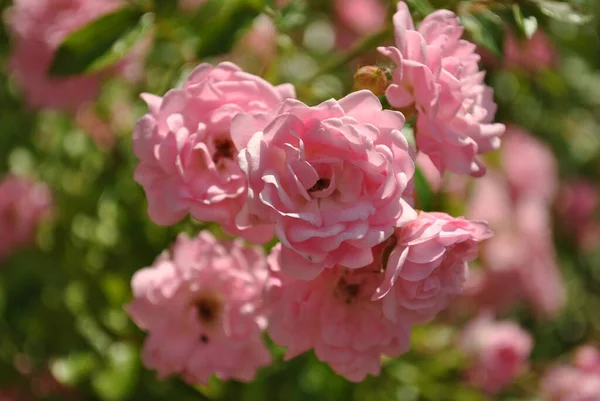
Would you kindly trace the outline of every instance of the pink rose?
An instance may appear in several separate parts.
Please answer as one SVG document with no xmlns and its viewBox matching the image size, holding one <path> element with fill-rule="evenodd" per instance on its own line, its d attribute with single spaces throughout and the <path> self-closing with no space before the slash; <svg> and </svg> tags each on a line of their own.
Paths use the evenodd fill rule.
<svg viewBox="0 0 600 401">
<path fill-rule="evenodd" d="M 557 58 L 556 50 L 548 37 L 541 29 L 537 29 L 530 39 L 520 40 L 513 32 L 508 31 L 505 39 L 504 52 L 504 61 L 506 65 L 512 68 L 523 69 L 531 72 L 535 72 L 544 69 L 551 69 L 556 66 L 558 57 Z"/>
<path fill-rule="evenodd" d="M 420 323 L 432 319 L 438 312 L 447 307 L 452 296 L 461 293 L 468 269 L 467 263 L 477 257 L 477 242 L 490 238 L 492 234 L 485 222 L 471 221 L 460 218 L 455 218 L 443 213 L 428 213 L 420 212 L 416 221 L 396 230 L 395 239 L 391 241 L 392 248 L 388 250 L 390 258 L 382 261 L 382 267 L 385 271 L 385 277 L 373 296 L 373 300 L 383 300 L 386 318 L 396 320 L 398 311 L 406 311 L 411 315 L 414 322 Z"/>
<path fill-rule="evenodd" d="M 241 232 L 235 227 L 234 219 L 246 200 L 246 178 L 236 162 L 238 150 L 230 138 L 230 126 L 232 118 L 240 112 L 265 111 L 271 110 L 285 98 L 294 96 L 293 88 L 289 85 L 275 87 L 258 77 L 241 71 L 236 65 L 225 62 L 214 67 L 208 64 L 201 64 L 191 74 L 181 89 L 170 90 L 163 98 L 147 94 L 142 95 L 149 107 L 149 112 L 137 122 L 133 137 L 133 149 L 140 162 L 135 171 L 135 180 L 143 186 L 148 200 L 148 212 L 152 220 L 158 224 L 169 225 L 176 223 L 189 214 L 197 220 L 221 223 L 225 231 L 231 234 L 240 235 L 253 242 L 267 242 L 272 236 L 272 226 L 253 227 Z"/>
<path fill-rule="evenodd" d="M 474 44 L 460 39 L 464 30 L 455 14 L 447 10 L 439 10 L 427 16 L 416 30 L 407 6 L 404 2 L 400 2 L 394 20 L 397 47 L 380 47 L 379 51 L 393 60 L 397 67 L 392 74 L 393 80 L 386 93 L 388 100 L 393 107 L 417 112 L 416 136 L 418 148 L 429 156 L 441 173 L 447 170 L 460 174 L 483 175 L 486 169 L 476 156 L 500 148 L 500 136 L 504 131 L 504 125 L 493 123 L 496 108 L 491 88 L 484 84 L 484 72 L 479 71 L 479 57 Z"/>
<path fill-rule="evenodd" d="M 367 374 L 379 375 L 382 355 L 396 357 L 409 350 L 410 325 L 406 319 L 399 319 L 395 322 L 386 319 L 383 313 L 381 301 L 374 301 L 370 299 L 380 280 L 380 273 L 369 268 L 355 269 L 344 269 L 338 266 L 323 271 L 314 279 L 310 281 L 299 280 L 287 274 L 283 268 L 281 257 L 281 246 L 278 245 L 269 257 L 269 263 L 272 270 L 271 284 L 267 293 L 267 298 L 270 311 L 269 322 L 269 335 L 277 345 L 287 347 L 286 361 L 313 348 L 318 359 L 330 365 L 335 372 L 354 382 L 361 382 Z"/>
<path fill-rule="evenodd" d="M 528 300 L 538 314 L 546 317 L 553 316 L 560 311 L 565 302 L 565 290 L 556 259 L 552 235 L 550 207 L 555 195 L 558 178 L 556 162 L 550 150 L 523 130 L 510 127 L 505 139 L 501 154 L 504 176 L 494 170 L 475 182 L 474 191 L 467 207 L 469 218 L 487 220 L 497 235 L 484 246 L 483 259 L 487 269 L 477 283 L 469 287 L 468 297 L 474 300 L 473 304 L 491 308 L 497 311 L 503 311 L 522 299 Z M 506 286 L 507 280 L 512 280 L 512 286 Z M 496 294 L 496 298 L 489 295 Z"/>
<path fill-rule="evenodd" d="M 600 352 L 594 347 L 589 345 L 579 348 L 575 355 L 574 365 L 558 365 L 553 367 L 546 372 L 541 382 L 541 391 L 544 401 L 597 401 L 600 394 Z"/>
<path fill-rule="evenodd" d="M 114 11 L 125 3 L 120 0 L 16 0 L 14 5 L 8 10 L 7 21 L 13 41 L 13 47 L 8 66 L 23 90 L 28 105 L 34 108 L 46 107 L 50 108 L 72 110 L 98 96 L 102 77 L 119 69 L 128 69 L 130 60 L 97 73 L 58 78 L 48 76 L 48 70 L 51 65 L 56 51 L 64 39 L 71 33 L 103 15 Z M 133 58 L 139 58 L 141 54 L 135 54 Z M 138 47 L 136 53 L 140 53 L 142 49 Z"/>
<path fill-rule="evenodd" d="M 48 215 L 52 203 L 50 191 L 45 184 L 31 181 L 27 179 L 14 176 L 6 176 L 0 183 L 0 261 L 19 248 L 29 245 L 35 238 L 35 234 L 41 220 Z"/>
<path fill-rule="evenodd" d="M 503 140 L 503 146 L 501 152 L 502 168 L 510 188 L 512 198 L 537 197 L 549 203 L 555 198 L 558 186 L 558 168 L 556 158 L 547 145 L 536 139 L 533 135 L 521 128 L 513 126 L 509 126 Z"/>
<path fill-rule="evenodd" d="M 470 359 L 470 366 L 466 374 L 473 386 L 484 389 L 488 393 L 494 394 L 511 384 L 516 377 L 525 370 L 528 358 L 532 349 L 533 343 L 532 337 L 515 323 L 509 321 L 495 322 L 488 316 L 481 316 L 470 322 L 465 328 L 461 336 L 460 345 Z"/>
<path fill-rule="evenodd" d="M 382 109 L 380 102 L 370 91 L 358 91 L 338 101 L 332 99 L 314 107 L 309 107 L 296 100 L 287 100 L 273 113 L 238 114 L 232 122 L 232 139 L 240 151 L 239 164 L 248 178 L 248 201 L 237 220 L 239 228 L 243 228 L 255 222 L 274 223 L 276 235 L 282 243 L 283 266 L 291 274 L 304 279 L 313 279 L 324 269 L 339 265 L 349 268 L 360 268 L 373 262 L 371 248 L 392 235 L 394 228 L 414 219 L 415 211 L 401 198 L 415 169 L 406 140 L 399 130 L 405 121 L 401 113 Z"/>
<path fill-rule="evenodd" d="M 353 33 L 360 35 L 367 35 L 381 29 L 385 25 L 387 17 L 387 11 L 384 2 L 380 0 L 334 0 L 333 4 L 336 16 L 346 27 L 351 29 Z"/>
<path fill-rule="evenodd" d="M 207 383 L 213 373 L 222 380 L 232 379 L 250 381 L 255 377 L 257 369 L 270 363 L 271 359 L 261 337 L 266 321 L 261 311 L 261 300 L 267 276 L 266 260 L 261 247 L 245 248 L 240 241 L 228 243 L 217 241 L 210 233 L 204 232 L 192 240 L 184 234 L 180 235 L 171 251 L 165 251 L 151 266 L 136 273 L 131 281 L 135 300 L 125 308 L 138 326 L 149 333 L 143 348 L 143 361 L 146 366 L 157 370 L 161 379 L 177 373 L 190 384 Z"/>
</svg>

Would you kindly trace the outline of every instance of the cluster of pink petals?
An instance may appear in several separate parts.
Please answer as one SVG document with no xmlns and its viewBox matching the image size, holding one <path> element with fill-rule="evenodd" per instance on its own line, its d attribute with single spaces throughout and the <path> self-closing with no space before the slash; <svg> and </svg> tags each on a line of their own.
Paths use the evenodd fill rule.
<svg viewBox="0 0 600 401">
<path fill-rule="evenodd" d="M 561 365 L 551 368 L 544 376 L 541 383 L 541 393 L 544 401 L 598 401 L 600 394 L 600 350 L 590 345 L 582 347 L 576 352 L 573 365 Z"/>
<path fill-rule="evenodd" d="M 27 103 L 34 108 L 46 107 L 51 108 L 72 110 L 93 99 L 98 95 L 102 78 L 108 71 L 91 74 L 60 78 L 49 77 L 48 72 L 56 51 L 61 43 L 69 34 L 101 16 L 115 10 L 125 3 L 120 0 L 16 0 L 13 7 L 8 10 L 7 20 L 13 40 L 13 49 L 8 66 L 18 81 L 25 95 Z M 128 67 L 125 63 L 118 68 Z"/>
<path fill-rule="evenodd" d="M 383 300 L 384 309 L 387 319 L 398 320 L 396 314 L 400 307 L 402 314 L 410 316 L 412 323 L 422 323 L 430 320 L 439 312 L 447 307 L 451 298 L 461 292 L 467 277 L 468 263 L 477 257 L 477 242 L 489 239 L 493 235 L 484 221 L 470 221 L 463 218 L 454 218 L 444 213 L 430 213 L 420 212 L 418 219 L 404 227 L 396 230 L 393 242 L 395 243 L 389 254 L 389 258 L 386 263 L 384 278 L 373 297 L 374 300 Z"/>
<path fill-rule="evenodd" d="M 0 261 L 19 248 L 26 246 L 33 242 L 37 228 L 41 220 L 49 214 L 51 206 L 51 193 L 45 184 L 16 176 L 6 176 L 0 183 Z"/>
<path fill-rule="evenodd" d="M 527 365 L 527 361 L 533 346 L 532 336 L 514 322 L 506 321 L 496 322 L 489 316 L 485 315 L 476 318 L 465 327 L 460 339 L 460 346 L 470 359 L 470 365 L 467 371 L 467 376 L 471 384 L 491 394 L 495 394 L 510 385 L 518 375 L 524 371 Z"/>
<path fill-rule="evenodd" d="M 149 333 L 143 349 L 143 360 L 146 366 L 157 370 L 161 379 L 176 373 L 190 383 L 206 383 L 214 373 L 218 378 L 250 381 L 255 377 L 257 369 L 270 363 L 271 359 L 261 335 L 266 322 L 261 311 L 262 296 L 267 277 L 266 259 L 261 248 L 245 248 L 241 242 L 220 242 L 207 232 L 203 232 L 197 238 L 191 239 L 184 234 L 180 235 L 171 251 L 165 251 L 152 266 L 141 270 L 134 275 L 132 282 L 134 300 L 125 308 L 138 326 Z"/>
<path fill-rule="evenodd" d="M 409 349 L 410 325 L 406 319 L 399 319 L 395 322 L 388 320 L 384 315 L 381 301 L 372 301 L 371 298 L 380 281 L 380 274 L 368 268 L 354 269 L 344 269 L 338 266 L 324 271 L 316 278 L 310 281 L 299 280 L 285 273 L 281 259 L 281 248 L 279 245 L 270 256 L 270 266 L 273 272 L 271 279 L 267 300 L 270 307 L 269 324 L 269 335 L 275 343 L 288 348 L 285 359 L 290 359 L 313 348 L 318 359 L 329 364 L 335 372 L 351 381 L 358 382 L 363 380 L 367 374 L 378 375 L 380 371 L 382 354 L 395 358 Z"/>
<path fill-rule="evenodd" d="M 219 222 L 227 233 L 241 235 L 254 242 L 267 242 L 272 236 L 272 226 L 251 227 L 241 232 L 235 227 L 234 219 L 246 200 L 246 178 L 237 163 L 238 150 L 232 141 L 230 133 L 232 117 L 241 112 L 270 111 L 286 98 L 294 96 L 293 88 L 288 85 L 275 87 L 258 77 L 244 72 L 232 63 L 224 62 L 214 67 L 208 64 L 201 64 L 191 74 L 180 89 L 171 89 L 163 98 L 147 94 L 142 95 L 150 111 L 134 126 L 133 149 L 140 162 L 135 171 L 134 179 L 144 187 L 148 201 L 148 213 L 155 223 L 163 225 L 174 224 L 189 214 L 197 220 Z"/>
<path fill-rule="evenodd" d="M 426 17 L 416 30 L 407 6 L 401 1 L 394 19 L 396 46 L 379 48 L 380 52 L 393 60 L 397 68 L 392 72 L 393 82 L 387 89 L 386 96 L 392 106 L 407 111 L 417 111 L 416 138 L 419 149 L 428 155 L 440 172 L 448 170 L 458 174 L 483 175 L 486 169 L 476 156 L 500 148 L 500 137 L 506 128 L 501 124 L 493 123 L 496 109 L 491 88 L 484 84 L 485 73 L 479 70 L 479 55 L 475 53 L 476 45 L 460 39 L 464 30 L 455 14 L 446 10 L 439 10 Z"/>
<path fill-rule="evenodd" d="M 316 356 L 331 366 L 334 371 L 352 381 L 362 381 L 367 374 L 377 375 L 380 371 L 381 355 L 397 356 L 408 350 L 411 326 L 430 319 L 447 305 L 451 296 L 460 293 L 466 274 L 466 262 L 474 258 L 477 251 L 476 242 L 491 236 L 484 223 L 455 219 L 440 213 L 420 213 L 417 221 L 396 230 L 395 235 L 373 249 L 374 261 L 368 266 L 351 270 L 338 265 L 322 271 L 315 279 L 306 282 L 286 273 L 281 245 L 269 256 L 271 271 L 266 300 L 269 311 L 269 333 L 274 342 L 288 348 L 286 360 L 313 348 Z"/>
<path fill-rule="evenodd" d="M 544 145 L 522 130 L 510 128 L 505 137 L 501 157 L 504 176 L 497 172 L 491 172 L 475 182 L 474 192 L 469 204 L 467 215 L 471 218 L 487 220 L 496 236 L 484 246 L 483 257 L 487 270 L 474 277 L 474 281 L 467 286 L 466 296 L 473 300 L 469 303 L 500 312 L 522 299 L 528 300 L 538 314 L 545 316 L 553 316 L 561 309 L 565 301 L 565 288 L 557 265 L 552 235 L 551 216 L 551 204 L 554 199 L 557 187 L 557 172 L 556 163 L 551 153 Z"/>
<path fill-rule="evenodd" d="M 238 227 L 243 228 L 256 223 L 275 224 L 275 232 L 282 244 L 282 264 L 287 271 L 301 279 L 313 279 L 324 269 L 339 265 L 349 268 L 361 268 L 373 262 L 372 248 L 392 235 L 395 227 L 402 226 L 416 217 L 416 213 L 402 197 L 414 172 L 414 164 L 410 155 L 407 141 L 399 130 L 403 126 L 404 118 L 400 112 L 383 110 L 378 98 L 369 91 L 358 91 L 337 101 L 332 99 L 312 108 L 296 100 L 286 100 L 274 112 L 238 114 L 232 122 L 232 138 L 240 152 L 239 165 L 248 178 L 248 200 L 237 219 Z"/>
</svg>

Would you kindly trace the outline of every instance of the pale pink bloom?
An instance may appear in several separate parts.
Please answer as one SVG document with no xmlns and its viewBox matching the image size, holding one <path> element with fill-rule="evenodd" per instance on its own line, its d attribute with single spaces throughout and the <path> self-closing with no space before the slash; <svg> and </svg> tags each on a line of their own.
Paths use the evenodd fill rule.
<svg viewBox="0 0 600 401">
<path fill-rule="evenodd" d="M 138 326 L 149 333 L 144 345 L 142 359 L 146 366 L 157 370 L 160 378 L 176 374 L 191 384 L 206 383 L 213 374 L 222 380 L 232 379 L 249 381 L 254 378 L 258 369 L 269 364 L 271 360 L 269 353 L 261 339 L 262 331 L 266 322 L 261 310 L 262 296 L 268 273 L 264 253 L 260 247 L 245 248 L 240 240 L 229 242 L 220 242 L 207 232 L 203 232 L 192 240 L 184 234 L 180 235 L 171 251 L 165 251 L 150 267 L 137 271 L 132 280 L 134 300 L 125 308 Z"/>
<path fill-rule="evenodd" d="M 189 214 L 197 220 L 221 223 L 225 231 L 231 234 L 240 235 L 253 242 L 266 242 L 273 236 L 272 226 L 252 227 L 241 233 L 235 226 L 234 219 L 246 200 L 246 178 L 237 163 L 238 150 L 231 139 L 230 128 L 232 118 L 240 112 L 269 111 L 276 107 L 283 99 L 294 96 L 293 86 L 285 85 L 275 87 L 258 77 L 241 71 L 236 65 L 226 62 L 214 67 L 208 64 L 201 64 L 192 72 L 181 89 L 172 89 L 162 98 L 148 94 L 141 95 L 148 104 L 149 112 L 136 123 L 133 136 L 133 149 L 140 162 L 135 171 L 134 179 L 143 186 L 148 200 L 148 214 L 154 222 L 161 225 L 170 225 L 179 221 Z"/>
<path fill-rule="evenodd" d="M 360 35 L 364 35 L 372 33 L 382 29 L 385 25 L 387 16 L 387 11 L 386 6 L 382 0 L 334 0 L 333 4 L 336 16 L 342 24 L 348 28 L 354 33 Z"/>
<path fill-rule="evenodd" d="M 597 401 L 600 394 L 600 353 L 596 347 L 589 345 L 578 349 L 575 355 L 574 361 L 574 365 L 558 365 L 551 368 L 543 377 L 541 383 L 541 391 L 544 401 Z"/>
<path fill-rule="evenodd" d="M 29 245 L 34 241 L 37 228 L 42 219 L 48 216 L 52 204 L 50 191 L 44 183 L 32 181 L 28 179 L 15 176 L 6 176 L 0 183 L 0 261 L 16 250 Z"/>
<path fill-rule="evenodd" d="M 552 316 L 559 312 L 566 299 L 564 284 L 557 264 L 553 241 L 549 205 L 551 190 L 554 179 L 544 179 L 542 174 L 536 172 L 539 181 L 531 184 L 540 190 L 534 193 L 524 186 L 518 186 L 519 180 L 517 171 L 512 171 L 513 185 L 510 185 L 509 177 L 503 178 L 495 172 L 491 171 L 484 177 L 476 181 L 473 193 L 467 207 L 469 218 L 487 220 L 495 234 L 494 238 L 485 244 L 482 258 L 485 263 L 486 268 L 472 285 L 468 286 L 466 297 L 472 300 L 471 304 L 499 311 L 503 311 L 523 299 L 527 300 L 538 314 L 545 316 Z M 525 172 L 537 169 L 535 164 L 520 163 Z"/>
<path fill-rule="evenodd" d="M 575 354 L 574 359 L 574 363 L 577 368 L 583 371 L 600 375 L 600 350 L 592 345 L 585 345 L 578 348 Z"/>
<path fill-rule="evenodd" d="M 470 365 L 467 371 L 467 376 L 472 385 L 482 389 L 488 393 L 494 394 L 510 385 L 518 375 L 524 371 L 533 346 L 533 340 L 531 336 L 514 322 L 506 321 L 494 322 L 490 316 L 481 316 L 468 323 L 460 337 L 460 346 L 470 359 Z"/>
<path fill-rule="evenodd" d="M 419 149 L 429 156 L 441 173 L 447 170 L 457 173 L 482 176 L 486 169 L 476 156 L 500 148 L 500 136 L 504 131 L 504 125 L 492 123 L 496 110 L 492 89 L 484 83 L 485 72 L 479 71 L 479 57 L 474 44 L 460 39 L 464 30 L 455 14 L 447 10 L 439 10 L 426 17 L 416 30 L 407 6 L 404 2 L 400 2 L 394 20 L 396 47 L 380 47 L 379 51 L 391 59 L 397 65 L 392 74 L 393 80 L 386 93 L 388 100 L 393 107 L 417 111 L 416 138 Z"/>
<path fill-rule="evenodd" d="M 558 57 L 557 58 L 556 50 L 548 37 L 541 29 L 537 29 L 530 39 L 520 40 L 516 36 L 512 31 L 508 31 L 505 39 L 504 50 L 504 61 L 506 65 L 512 68 L 518 68 L 533 72 L 543 69 L 551 69 L 556 66 Z"/>
<path fill-rule="evenodd" d="M 556 195 L 558 187 L 558 168 L 556 158 L 548 146 L 523 129 L 515 126 L 508 126 L 504 137 L 501 153 L 502 168 L 511 192 L 511 198 L 537 197 L 549 203 L 553 201 Z"/>
<path fill-rule="evenodd" d="M 324 269 L 339 265 L 349 268 L 360 268 L 373 262 L 372 248 L 392 235 L 395 227 L 403 225 L 415 218 L 417 213 L 401 198 L 415 169 L 406 140 L 399 130 L 405 121 L 401 113 L 382 109 L 379 99 L 368 91 L 357 91 L 338 101 L 332 99 L 312 108 L 296 100 L 287 100 L 273 113 L 238 114 L 232 122 L 232 138 L 239 150 L 239 164 L 248 177 L 248 201 L 237 220 L 238 226 L 242 228 L 254 222 L 274 223 L 276 234 L 283 246 L 282 252 L 283 266 L 291 274 L 304 279 L 313 279 Z"/>
<path fill-rule="evenodd" d="M 430 320 L 439 312 L 447 307 L 452 297 L 461 293 L 466 278 L 468 267 L 467 263 L 477 257 L 477 242 L 490 238 L 492 234 L 485 222 L 464 220 L 464 218 L 454 218 L 444 213 L 430 213 L 420 212 L 416 221 L 396 230 L 395 237 L 391 242 L 392 248 L 388 250 L 389 254 L 387 261 L 382 261 L 385 275 L 372 298 L 374 300 L 383 300 L 385 316 L 391 320 L 396 320 L 399 313 L 410 315 L 414 323 L 421 323 Z"/>
<path fill-rule="evenodd" d="M 14 6 L 8 10 L 7 19 L 14 46 L 7 66 L 14 75 L 23 91 L 28 105 L 34 108 L 45 107 L 70 110 L 78 108 L 82 104 L 92 100 L 98 95 L 102 77 L 119 69 L 127 68 L 129 62 L 124 62 L 97 73 L 58 78 L 48 76 L 48 70 L 51 65 L 56 51 L 63 40 L 71 33 L 103 15 L 116 10 L 125 3 L 120 0 L 16 0 Z"/>
<path fill-rule="evenodd" d="M 313 348 L 318 359 L 330 365 L 335 372 L 354 382 L 361 382 L 367 374 L 378 375 L 381 367 L 381 355 L 396 357 L 409 350 L 410 325 L 406 319 L 399 319 L 395 322 L 388 320 L 384 315 L 381 301 L 372 301 L 371 297 L 381 278 L 380 272 L 371 268 L 345 269 L 339 266 L 322 271 L 316 278 L 310 281 L 299 280 L 287 274 L 283 268 L 281 257 L 281 245 L 278 245 L 269 257 L 269 262 L 272 272 L 267 298 L 270 310 L 269 321 L 269 335 L 277 345 L 287 347 L 286 361 Z"/>
</svg>

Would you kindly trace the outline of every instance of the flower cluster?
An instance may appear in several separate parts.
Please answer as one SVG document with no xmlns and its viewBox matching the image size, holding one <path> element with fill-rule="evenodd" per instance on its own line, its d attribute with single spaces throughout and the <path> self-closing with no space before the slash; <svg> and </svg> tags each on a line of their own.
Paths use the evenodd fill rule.
<svg viewBox="0 0 600 401">
<path fill-rule="evenodd" d="M 268 320 L 268 334 L 276 344 L 287 347 L 286 359 L 312 349 L 317 357 L 350 381 L 359 381 L 380 371 L 382 355 L 397 357 L 409 349 L 411 328 L 434 318 L 462 290 L 470 262 L 477 256 L 477 243 L 492 236 L 486 223 L 416 209 L 415 161 L 419 153 L 402 134 L 406 116 L 399 110 L 385 110 L 376 94 L 365 89 L 311 107 L 296 99 L 292 85 L 274 86 L 226 61 L 217 65 L 201 64 L 178 89 L 171 89 L 164 97 L 143 94 L 150 111 L 136 123 L 132 145 L 139 161 L 134 178 L 145 188 L 151 220 L 162 225 L 171 225 L 190 215 L 197 220 L 219 223 L 225 233 L 263 244 L 275 236 L 279 242 L 266 260 L 256 248 L 224 244 L 205 232 L 195 239 L 180 237 L 171 254 L 163 254 L 150 269 L 144 269 L 133 278 L 134 301 L 127 309 L 139 326 L 150 332 L 143 355 L 146 365 L 157 369 L 161 376 L 178 374 L 190 382 L 205 383 L 212 372 L 223 378 L 250 380 L 258 368 L 270 362 L 259 333 Z M 401 3 L 395 19 L 399 47 L 384 50 L 409 60 L 415 50 L 403 42 L 422 34 L 430 41 L 426 48 L 431 59 L 430 81 L 421 82 L 420 67 L 400 61 L 386 93 L 392 105 L 403 110 L 412 103 L 429 121 L 425 131 L 421 116 L 417 122 L 417 145 L 442 169 L 480 176 L 484 168 L 473 156 L 497 147 L 503 126 L 492 124 L 493 108 L 490 89 L 484 86 L 471 45 L 459 40 L 462 29 L 454 16 L 437 12 L 424 22 L 423 34 L 409 29 L 407 6 Z M 402 88 L 418 83 L 424 87 L 401 94 Z M 415 97 L 407 104 L 398 104 L 399 97 Z M 431 84 L 430 93 L 420 91 Z"/>
<path fill-rule="evenodd" d="M 36 230 L 41 220 L 48 215 L 51 205 L 51 194 L 45 184 L 14 176 L 6 176 L 0 183 L 0 262 L 16 249 L 29 245 L 33 241 Z"/>
</svg>

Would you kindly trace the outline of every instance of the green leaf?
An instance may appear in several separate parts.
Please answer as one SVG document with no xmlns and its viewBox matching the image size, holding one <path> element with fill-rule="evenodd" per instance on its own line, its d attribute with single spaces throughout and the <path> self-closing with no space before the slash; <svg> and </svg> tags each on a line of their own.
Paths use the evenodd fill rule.
<svg viewBox="0 0 600 401">
<path fill-rule="evenodd" d="M 538 6 L 540 11 L 545 15 L 553 19 L 560 21 L 579 25 L 584 24 L 592 20 L 592 16 L 589 14 L 585 14 L 576 9 L 572 4 L 553 0 L 530 0 Z"/>
<path fill-rule="evenodd" d="M 466 29 L 473 41 L 482 46 L 493 53 L 497 56 L 501 56 L 503 52 L 505 35 L 505 26 L 501 18 L 497 15 L 488 10 L 484 10 L 473 14 L 462 14 L 460 17 Z"/>
<path fill-rule="evenodd" d="M 309 8 L 307 2 L 304 0 L 293 0 L 280 11 L 275 19 L 275 24 L 279 31 L 284 32 L 290 32 L 300 28 L 307 23 Z"/>
<path fill-rule="evenodd" d="M 93 21 L 84 27 L 70 34 L 63 42 L 57 51 L 48 73 L 52 76 L 66 76 L 90 72 L 107 65 L 108 62 L 116 60 L 117 55 L 122 54 L 125 49 L 121 43 L 129 44 L 137 36 L 131 32 L 139 29 L 138 24 L 143 14 L 141 10 L 131 7 L 124 7 L 112 13 L 103 16 Z"/>
<path fill-rule="evenodd" d="M 235 41 L 251 23 L 263 10 L 265 5 L 264 0 L 210 0 L 201 8 L 193 19 L 193 23 L 200 28 L 197 32 L 199 40 L 196 52 L 199 58 L 202 58 L 226 53 L 232 48 Z"/>
<path fill-rule="evenodd" d="M 420 168 L 416 168 L 414 175 L 415 189 L 416 190 L 417 208 L 424 211 L 432 211 L 435 195 L 423 173 Z"/>
</svg>

